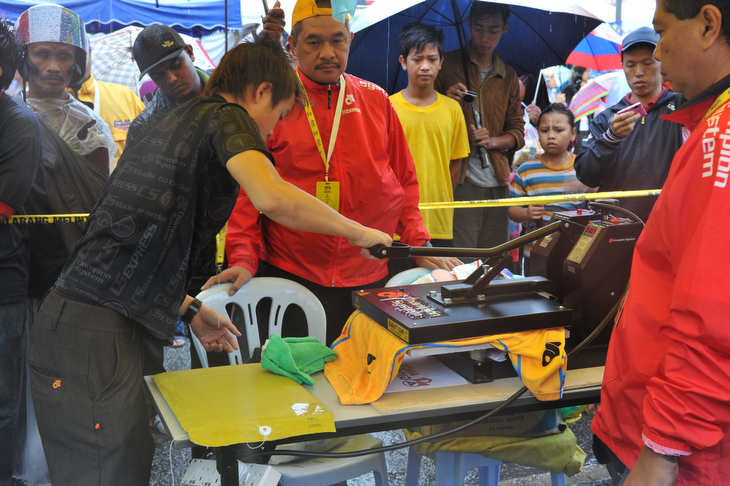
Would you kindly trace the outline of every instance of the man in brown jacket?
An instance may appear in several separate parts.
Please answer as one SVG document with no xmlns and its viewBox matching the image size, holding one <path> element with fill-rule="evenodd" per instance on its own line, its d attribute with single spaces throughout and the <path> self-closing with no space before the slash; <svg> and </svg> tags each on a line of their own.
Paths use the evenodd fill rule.
<svg viewBox="0 0 730 486">
<path fill-rule="evenodd" d="M 509 191 L 510 165 L 514 152 L 524 146 L 524 128 L 523 113 L 520 101 L 518 78 L 513 68 L 507 66 L 495 50 L 502 36 L 509 28 L 507 21 L 510 11 L 508 6 L 486 2 L 474 2 L 467 23 L 473 36 L 464 48 L 446 53 L 444 63 L 435 84 L 436 90 L 461 102 L 470 132 L 471 154 L 462 165 L 461 177 L 454 194 L 455 201 L 507 198 Z M 496 246 L 508 240 L 508 224 L 507 207 L 497 208 L 478 208 L 456 209 L 454 215 L 454 247 L 486 248 Z M 474 91 L 479 95 L 470 103 L 463 96 L 466 91 Z M 464 75 L 466 65 L 469 75 L 468 81 Z"/>
</svg>

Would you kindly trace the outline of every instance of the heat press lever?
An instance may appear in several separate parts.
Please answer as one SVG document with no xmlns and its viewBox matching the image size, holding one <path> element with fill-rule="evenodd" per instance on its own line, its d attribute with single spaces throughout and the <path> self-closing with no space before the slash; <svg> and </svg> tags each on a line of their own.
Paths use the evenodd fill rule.
<svg viewBox="0 0 730 486">
<path fill-rule="evenodd" d="M 561 223 L 557 221 L 549 224 L 539 229 L 495 247 L 491 248 L 465 248 L 443 247 L 414 247 L 398 242 L 394 242 L 392 246 L 376 245 L 368 249 L 372 256 L 382 259 L 391 258 L 405 258 L 421 256 L 436 257 L 468 257 L 479 258 L 485 260 L 492 257 L 501 257 L 505 253 L 529 243 L 549 234 L 558 231 Z"/>
<path fill-rule="evenodd" d="M 511 260 L 511 255 L 505 253 L 500 259 L 491 266 L 488 270 L 483 266 L 476 270 L 462 283 L 444 285 L 441 289 L 441 293 L 444 300 L 448 299 L 448 303 L 454 304 L 459 303 L 477 302 L 483 299 L 485 289 L 494 278 L 498 276 L 502 270 L 506 268 Z"/>
<path fill-rule="evenodd" d="M 398 242 L 393 242 L 393 246 L 388 247 L 381 244 L 376 245 L 368 249 L 372 256 L 382 259 L 393 258 L 409 258 L 411 255 L 412 247 Z"/>
<path fill-rule="evenodd" d="M 398 242 L 393 242 L 393 246 L 376 245 L 368 249 L 372 256 L 382 259 L 392 258 L 429 257 L 477 257 L 484 258 L 499 255 L 504 251 L 501 246 L 490 249 L 456 248 L 451 247 L 447 248 L 439 247 L 414 247 Z"/>
</svg>

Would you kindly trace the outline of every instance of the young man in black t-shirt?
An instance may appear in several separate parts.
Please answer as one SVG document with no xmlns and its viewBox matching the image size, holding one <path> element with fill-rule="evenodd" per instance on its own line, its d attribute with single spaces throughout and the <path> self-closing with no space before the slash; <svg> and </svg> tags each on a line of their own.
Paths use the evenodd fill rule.
<svg viewBox="0 0 730 486">
<path fill-rule="evenodd" d="M 52 483 L 148 485 L 153 450 L 143 395 L 140 328 L 171 342 L 178 316 L 184 317 L 207 351 L 230 351 L 238 346 L 235 336 L 241 335 L 227 318 L 185 294 L 200 247 L 220 230 L 233 209 L 239 184 L 260 211 L 283 224 L 304 230 L 340 236 L 363 248 L 392 243 L 389 236 L 348 219 L 279 177 L 263 140 L 294 105 L 298 84 L 287 58 L 279 45 L 269 40 L 238 46 L 226 54 L 207 84 L 204 96 L 185 103 L 149 128 L 144 138 L 123 154 L 85 228 L 85 232 L 68 261 L 53 291 L 45 298 L 31 331 L 30 358 L 34 401 Z"/>
</svg>

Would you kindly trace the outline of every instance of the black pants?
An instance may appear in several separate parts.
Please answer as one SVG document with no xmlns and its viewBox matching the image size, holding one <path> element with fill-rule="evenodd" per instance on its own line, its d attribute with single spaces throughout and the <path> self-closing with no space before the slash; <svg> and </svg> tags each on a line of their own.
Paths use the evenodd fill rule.
<svg viewBox="0 0 730 486">
<path fill-rule="evenodd" d="M 118 484 L 148 486 L 154 450 L 154 445 L 149 428 L 143 391 L 142 327 L 134 321 L 104 307 L 64 298 L 52 290 L 43 301 L 30 332 L 29 357 L 31 388 L 38 425 L 53 485 L 98 486 Z"/>
<path fill-rule="evenodd" d="M 593 434 L 593 451 L 597 461 L 601 464 L 604 464 L 612 478 L 612 482 L 616 486 L 620 485 L 626 476 L 630 471 L 599 437 Z"/>
</svg>

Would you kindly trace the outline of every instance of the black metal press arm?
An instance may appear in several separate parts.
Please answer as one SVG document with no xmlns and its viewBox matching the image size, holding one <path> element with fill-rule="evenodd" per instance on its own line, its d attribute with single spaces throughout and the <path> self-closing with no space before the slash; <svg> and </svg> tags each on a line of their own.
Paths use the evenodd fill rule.
<svg viewBox="0 0 730 486">
<path fill-rule="evenodd" d="M 511 258 L 509 252 L 526 244 L 537 240 L 552 233 L 559 231 L 561 225 L 561 221 L 555 221 L 539 229 L 498 246 L 484 249 L 468 248 L 424 247 L 413 247 L 400 243 L 396 243 L 392 246 L 377 245 L 369 249 L 372 255 L 379 258 L 405 258 L 421 256 L 436 257 L 472 257 L 484 259 L 485 264 L 489 264 L 489 269 L 484 265 L 474 271 L 463 282 L 443 285 L 441 289 L 441 295 L 448 304 L 455 304 L 472 302 L 480 299 L 489 283 L 509 264 Z"/>
<path fill-rule="evenodd" d="M 439 247 L 412 247 L 401 243 L 397 243 L 389 247 L 382 245 L 377 245 L 369 248 L 370 253 L 374 256 L 381 259 L 390 258 L 404 258 L 424 256 L 427 257 L 469 257 L 480 258 L 484 260 L 495 257 L 500 257 L 505 253 L 546 236 L 559 230 L 561 222 L 555 221 L 537 230 L 531 232 L 498 246 L 491 248 L 461 248 Z"/>
</svg>

